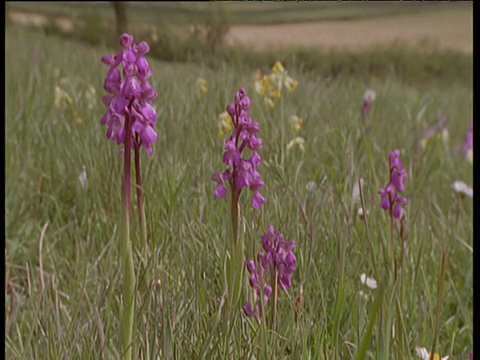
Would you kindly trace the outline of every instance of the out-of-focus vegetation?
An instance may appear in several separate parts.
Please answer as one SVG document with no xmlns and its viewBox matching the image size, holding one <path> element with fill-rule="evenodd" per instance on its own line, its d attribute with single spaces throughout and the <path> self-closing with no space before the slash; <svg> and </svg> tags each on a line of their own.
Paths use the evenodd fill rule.
<svg viewBox="0 0 480 360">
<path fill-rule="evenodd" d="M 342 75 L 356 75 L 365 79 L 392 75 L 403 81 L 429 85 L 433 82 L 449 85 L 453 82 L 471 82 L 473 74 L 473 59 L 471 55 L 440 49 L 436 43 L 426 38 L 421 45 L 422 51 L 400 42 L 373 47 L 367 50 L 351 52 L 340 50 L 294 47 L 286 49 L 252 51 L 244 46 L 226 46 L 224 41 L 230 25 L 236 23 L 269 23 L 285 21 L 306 20 L 342 19 L 371 16 L 383 16 L 401 13 L 452 8 L 448 3 L 441 3 L 431 6 L 416 4 L 362 4 L 274 3 L 242 4 L 225 2 L 213 3 L 185 3 L 181 2 L 163 3 L 136 2 L 128 4 L 129 27 L 133 35 L 151 44 L 151 55 L 162 61 L 192 62 L 216 68 L 226 63 L 242 64 L 251 69 L 262 67 L 264 71 L 277 59 L 281 58 L 286 64 L 297 66 L 305 71 L 314 72 L 328 78 L 335 78 Z M 83 3 L 62 3 L 10 2 L 7 7 L 7 20 L 13 21 L 8 14 L 16 10 L 37 12 L 38 20 L 45 32 L 75 39 L 94 45 L 116 46 L 117 39 L 114 8 L 111 3 L 90 3 L 88 7 Z"/>
<path fill-rule="evenodd" d="M 439 2 L 427 4 L 419 2 L 393 2 L 387 3 L 377 2 L 373 3 L 365 2 L 251 2 L 242 2 L 225 1 L 221 4 L 234 15 L 230 20 L 232 24 L 268 24 L 301 21 L 308 21 L 369 18 L 429 11 L 433 8 L 440 9 L 458 8 L 459 4 L 452 5 L 448 2 Z M 129 15 L 133 22 L 151 23 L 156 24 L 161 22 L 199 24 L 204 23 L 205 16 L 209 13 L 213 2 L 152 2 L 134 1 L 129 3 Z M 19 10 L 45 14 L 51 16 L 65 16 L 78 17 L 85 9 L 93 9 L 99 12 L 105 20 L 115 21 L 115 14 L 111 2 L 26 2 L 7 2 L 8 10 Z M 464 4 L 465 8 L 472 4 Z"/>
</svg>

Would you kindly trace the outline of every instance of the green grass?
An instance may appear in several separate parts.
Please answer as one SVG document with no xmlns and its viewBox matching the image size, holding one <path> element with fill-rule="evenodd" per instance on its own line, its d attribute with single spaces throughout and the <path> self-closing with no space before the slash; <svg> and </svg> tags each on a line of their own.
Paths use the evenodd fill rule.
<svg viewBox="0 0 480 360">
<path fill-rule="evenodd" d="M 328 81 L 294 63 L 287 65 L 288 73 L 300 83 L 297 90 L 284 96 L 282 105 L 269 114 L 254 90 L 251 67 L 230 63 L 211 68 L 193 63 L 165 63 L 149 58 L 153 72 L 152 83 L 160 95 L 153 101 L 158 110 L 157 139 L 152 157 L 141 154 L 149 231 L 149 269 L 156 284 L 138 299 L 134 338 L 136 358 L 225 358 L 222 326 L 215 323 L 223 290 L 223 264 L 229 241 L 228 201 L 213 198 L 212 172 L 222 171 L 223 139 L 217 136 L 216 119 L 240 87 L 245 87 L 252 100 L 251 117 L 259 123 L 264 146 L 260 151 L 263 160 L 258 169 L 266 184 L 262 193 L 267 201 L 259 212 L 250 208 L 250 193 L 242 193 L 242 233 L 245 239 L 245 258 L 255 258 L 269 223 L 288 239 L 296 239 L 297 268 L 289 291 L 280 293 L 276 333 L 266 331 L 239 312 L 233 335 L 233 358 L 387 359 L 416 359 L 415 346 L 432 347 L 442 258 L 446 250 L 446 269 L 436 350 L 453 359 L 466 359 L 473 346 L 472 251 L 473 204 L 470 198 L 461 199 L 450 188 L 456 179 L 472 184 L 472 166 L 453 150 L 462 142 L 473 115 L 472 82 L 461 81 L 445 86 L 417 86 L 388 75 L 368 80 L 348 73 Z M 105 109 L 101 103 L 103 79 L 107 69 L 98 59 L 112 50 L 87 46 L 53 36 L 6 27 L 6 109 L 5 140 L 6 153 L 5 204 L 6 358 L 115 358 L 119 356 L 119 314 L 121 306 L 122 282 L 119 254 L 119 224 L 122 159 L 117 145 L 105 138 L 106 128 L 99 125 Z M 409 176 L 406 186 L 409 237 L 399 277 L 394 283 L 394 264 L 401 266 L 402 255 L 398 230 L 391 241 L 388 215 L 379 207 L 377 190 L 388 183 L 388 151 L 398 148 Z M 450 144 L 432 141 L 425 150 L 415 147 L 418 135 L 442 113 L 448 116 Z M 294 113 L 306 119 L 300 135 L 306 139 L 305 153 L 284 151 L 292 132 L 286 119 Z M 363 178 L 368 230 L 358 217 L 350 194 L 359 176 Z M 360 118 L 361 99 L 367 86 L 377 91 L 371 119 Z M 54 106 L 54 85 L 59 85 L 73 97 L 73 105 L 61 110 Z M 196 99 L 195 82 L 200 75 L 207 80 L 209 91 L 205 100 Z M 376 279 L 380 287 L 372 291 L 360 283 L 361 272 Z M 305 186 L 310 180 L 319 184 L 314 196 L 307 196 Z M 302 288 L 303 309 L 296 320 L 295 305 Z M 82 187 L 78 178 L 84 165 L 88 175 L 87 187 Z M 247 276 L 241 300 L 252 299 Z M 94 104 L 86 96 L 89 84 L 97 90 Z M 133 222 L 134 242 L 138 242 L 139 225 Z M 307 222 L 302 218 L 299 201 L 306 212 Z M 359 289 L 367 293 L 368 299 L 361 298 Z M 74 111 L 83 119 L 75 120 Z"/>
</svg>

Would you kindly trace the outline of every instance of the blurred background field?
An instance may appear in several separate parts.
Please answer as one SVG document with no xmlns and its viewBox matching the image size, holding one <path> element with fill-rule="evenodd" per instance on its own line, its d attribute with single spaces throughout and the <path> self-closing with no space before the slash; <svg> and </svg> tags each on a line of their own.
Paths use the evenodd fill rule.
<svg viewBox="0 0 480 360">
<path fill-rule="evenodd" d="M 326 20 L 343 20 L 381 17 L 406 14 L 427 13 L 438 10 L 459 11 L 472 11 L 472 3 L 466 3 L 452 4 L 451 2 L 443 1 L 432 3 L 391 2 L 387 3 L 378 2 L 374 4 L 366 2 L 349 3 L 344 2 L 268 2 L 246 3 L 231 1 L 224 1 L 221 6 L 231 13 L 231 24 L 272 24 L 298 22 Z M 130 3 L 130 16 L 133 22 L 146 23 L 171 22 L 202 23 L 211 5 L 207 2 L 148 2 L 136 1 Z M 7 4 L 9 10 L 18 10 L 51 16 L 79 16 L 83 11 L 94 8 L 105 20 L 114 21 L 110 2 L 94 2 L 90 3 L 74 2 L 69 3 L 61 2 L 13 2 Z"/>
<path fill-rule="evenodd" d="M 141 154 L 151 241 L 149 249 L 150 266 L 156 285 L 139 306 L 135 338 L 138 358 L 222 358 L 222 333 L 213 325 L 222 293 L 222 269 L 228 235 L 227 202 L 213 198 L 212 172 L 222 170 L 223 137 L 218 136 L 217 118 L 240 87 L 245 87 L 252 101 L 251 115 L 259 124 L 263 145 L 259 169 L 266 184 L 263 194 L 268 201 L 259 213 L 249 208 L 250 195 L 241 195 L 248 259 L 260 250 L 260 238 L 270 222 L 289 239 L 295 239 L 298 264 L 291 289 L 280 298 L 278 336 L 270 334 L 266 341 L 280 358 L 349 359 L 357 356 L 378 292 L 359 283 L 362 272 L 388 287 L 393 268 L 385 252 L 389 242 L 388 214 L 379 208 L 377 190 L 388 182 L 388 152 L 398 147 L 409 176 L 406 188 L 409 241 L 403 273 L 404 290 L 397 303 L 387 291 L 382 296 L 381 318 L 375 321 L 365 359 L 415 359 L 415 346 L 432 347 L 442 251 L 446 250 L 447 267 L 436 351 L 453 359 L 467 359 L 473 343 L 472 254 L 473 203 L 453 191 L 451 185 L 456 179 L 473 184 L 473 167 L 457 152 L 473 119 L 472 3 L 341 3 L 170 3 L 128 2 L 128 28 L 138 42 L 146 39 L 152 48 L 147 58 L 152 68 L 152 85 L 157 89 L 158 139 L 151 157 Z M 118 358 L 118 317 L 122 283 L 120 273 L 116 215 L 120 200 L 121 158 L 118 145 L 106 139 L 100 121 L 106 109 L 101 103 L 106 66 L 100 62 L 101 55 L 119 53 L 114 9 L 111 3 L 7 2 L 6 8 L 5 237 L 5 333 L 7 358 Z M 303 44 L 294 40 L 282 47 L 253 46 L 248 38 L 232 47 L 232 33 L 264 25 L 264 36 L 279 28 L 363 24 L 407 24 L 406 17 L 425 19 L 425 30 L 417 30 L 415 40 L 384 38 L 368 47 L 350 48 L 337 32 L 339 46 Z M 278 59 L 299 85 L 293 93 L 286 93 L 273 111 L 267 111 L 253 84 L 255 71 L 267 73 Z M 236 329 L 236 354 L 257 355 L 263 344 L 254 324 L 240 315 L 243 329 Z M 448 143 L 434 136 L 424 148 L 419 144 L 426 128 L 437 123 L 442 115 L 447 115 Z M 369 232 L 359 217 L 351 195 L 358 178 L 363 178 Z M 285 148 L 293 133 L 287 118 L 295 114 L 305 119 L 300 134 L 305 140 L 305 150 Z M 363 94 L 368 87 L 377 93 L 371 116 L 363 120 L 360 114 Z M 431 32 L 437 19 L 457 40 L 434 36 Z M 196 80 L 204 78 L 209 92 L 198 98 Z M 298 296 L 303 300 L 303 311 L 295 317 Z M 303 206 L 309 221 L 303 219 L 298 204 Z M 251 296 L 246 277 L 244 298 Z M 315 182 L 316 189 L 307 191 L 308 182 Z M 323 27 L 317 38 L 331 33 Z M 393 256 L 399 256 L 399 246 L 393 248 Z M 362 37 L 366 30 L 350 33 Z"/>
<path fill-rule="evenodd" d="M 161 60 L 201 63 L 213 67 L 225 62 L 247 65 L 251 67 L 268 66 L 280 57 L 290 64 L 296 62 L 305 70 L 311 70 L 326 76 L 344 72 L 361 76 L 396 74 L 407 80 L 422 83 L 427 79 L 442 79 L 449 82 L 458 80 L 467 81 L 471 79 L 473 40 L 473 3 L 430 2 L 395 2 L 391 3 L 371 2 L 275 2 L 248 3 L 228 2 L 205 3 L 197 2 L 125 2 L 128 12 L 126 30 L 152 44 L 151 55 Z M 116 16 L 111 2 L 82 3 L 42 2 L 8 2 L 6 6 L 6 23 L 38 29 L 45 32 L 83 41 L 95 45 L 115 46 Z"/>
</svg>

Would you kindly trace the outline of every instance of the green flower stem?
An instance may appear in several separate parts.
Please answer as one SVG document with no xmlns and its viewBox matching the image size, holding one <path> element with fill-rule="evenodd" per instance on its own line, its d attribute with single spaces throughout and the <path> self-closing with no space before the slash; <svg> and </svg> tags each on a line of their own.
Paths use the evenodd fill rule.
<svg viewBox="0 0 480 360">
<path fill-rule="evenodd" d="M 274 273 L 272 277 L 272 281 L 273 305 L 273 310 L 271 314 L 272 318 L 271 319 L 271 327 L 272 331 L 276 332 L 276 315 L 277 311 L 278 293 L 278 270 L 279 269 L 275 268 Z"/>
<path fill-rule="evenodd" d="M 122 200 L 124 208 L 123 215 L 123 230 L 121 248 L 121 256 L 124 273 L 123 305 L 122 328 L 122 345 L 123 359 L 128 360 L 132 359 L 132 340 L 134 313 L 135 277 L 133 262 L 132 250 L 130 238 L 130 197 L 131 175 L 131 128 L 129 118 L 127 115 L 126 120 L 126 137 L 124 151 L 124 172 L 122 184 Z"/>
<path fill-rule="evenodd" d="M 390 209 L 389 207 L 390 228 L 390 240 L 388 244 L 388 250 L 389 260 L 390 262 L 394 258 L 393 251 L 393 247 L 394 227 L 393 206 L 392 207 L 393 201 L 393 200 L 389 194 Z M 396 283 L 397 276 L 396 269 L 396 265 L 394 262 L 394 279 Z"/>
<path fill-rule="evenodd" d="M 403 331 L 404 327 L 403 315 L 404 293 L 404 289 L 405 267 L 405 245 L 403 240 L 400 235 L 401 252 L 400 283 L 400 299 L 398 302 L 398 306 L 400 310 L 399 323 L 399 332 L 398 330 L 400 344 L 401 346 L 401 350 L 400 354 L 404 354 L 404 347 L 405 349 L 404 342 L 405 340 Z"/>
<path fill-rule="evenodd" d="M 142 181 L 140 163 L 140 148 L 137 144 L 134 149 L 135 155 L 135 166 L 136 184 L 137 206 L 138 207 L 139 223 L 141 227 L 141 243 L 142 251 L 146 249 L 147 239 L 146 224 L 145 220 L 143 202 L 143 198 Z"/>
<path fill-rule="evenodd" d="M 228 290 L 230 298 L 230 304 L 232 307 L 236 306 L 240 296 L 241 286 L 241 277 L 243 273 L 243 261 L 244 263 L 243 254 L 243 238 L 239 237 L 238 232 L 238 221 L 240 209 L 239 198 L 240 194 L 237 190 L 234 179 L 233 181 L 231 201 L 231 213 L 232 235 L 232 254 Z"/>
<path fill-rule="evenodd" d="M 122 335 L 123 359 L 128 360 L 132 359 L 132 337 L 134 314 L 135 275 L 130 238 L 130 229 L 127 211 L 125 211 L 124 226 L 122 241 L 122 264 L 124 272 L 124 287 L 123 302 Z"/>
<path fill-rule="evenodd" d="M 444 248 L 442 259 L 441 268 L 441 272 L 438 285 L 437 302 L 436 313 L 434 333 L 432 348 L 430 358 L 430 360 L 434 360 L 435 349 L 438 337 L 438 331 L 440 323 L 441 307 L 442 302 L 443 298 L 443 292 L 444 282 L 446 263 L 446 251 Z"/>
<path fill-rule="evenodd" d="M 144 206 L 143 197 L 142 182 L 140 162 L 140 146 L 135 144 L 134 148 L 135 156 L 135 165 L 136 187 L 137 203 L 139 220 L 140 232 L 140 249 L 137 249 L 140 255 L 143 268 L 142 267 L 142 272 L 144 275 L 144 281 L 142 281 L 142 286 L 143 290 L 148 289 L 148 285 L 150 282 L 150 275 L 147 269 L 147 259 L 144 257 L 147 253 L 148 236 Z M 137 143 L 138 145 L 138 135 L 137 137 Z"/>
<path fill-rule="evenodd" d="M 231 190 L 231 215 L 232 237 L 232 250 L 231 257 L 227 257 L 226 262 L 226 270 L 227 274 L 226 278 L 227 284 L 226 283 L 227 289 L 225 305 L 226 335 L 227 333 L 225 347 L 226 354 L 230 354 L 230 341 L 235 322 L 235 316 L 240 298 L 242 287 L 243 268 L 244 264 L 243 253 L 243 242 L 242 238 L 238 236 L 239 201 L 239 194 L 235 185 L 235 180 L 233 180 L 233 184 Z"/>
<path fill-rule="evenodd" d="M 280 129 L 281 133 L 281 137 L 280 141 L 281 145 L 281 154 L 283 154 L 282 159 L 282 164 L 284 164 L 285 158 L 285 152 L 286 146 L 285 148 L 286 142 L 285 130 L 284 107 L 284 100 L 282 96 L 280 99 L 281 107 L 280 105 L 281 119 L 281 124 Z"/>
<path fill-rule="evenodd" d="M 238 245 L 238 222 L 239 204 L 238 199 L 239 201 L 239 195 L 236 188 L 235 183 L 235 178 L 232 182 L 233 184 L 231 194 L 231 216 L 232 232 L 233 246 L 232 253 L 234 256 Z"/>
</svg>

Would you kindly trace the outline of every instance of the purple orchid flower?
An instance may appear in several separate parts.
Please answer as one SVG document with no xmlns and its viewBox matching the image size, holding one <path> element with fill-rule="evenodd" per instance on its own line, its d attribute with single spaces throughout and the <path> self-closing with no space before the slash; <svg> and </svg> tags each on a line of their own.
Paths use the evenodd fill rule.
<svg viewBox="0 0 480 360">
<path fill-rule="evenodd" d="M 392 210 L 393 217 L 400 218 L 403 212 L 402 206 L 407 202 L 406 198 L 398 195 L 405 190 L 404 180 L 408 177 L 407 172 L 403 169 L 403 164 L 400 158 L 400 154 L 399 150 L 395 150 L 390 153 L 389 165 L 390 163 L 390 181 L 385 188 L 380 189 L 378 192 L 381 196 L 380 207 L 386 210 Z"/>
<path fill-rule="evenodd" d="M 125 144 L 126 126 L 130 127 L 131 141 L 134 147 L 145 147 L 149 156 L 152 150 L 151 146 L 157 139 L 157 134 L 154 129 L 156 122 L 156 113 L 151 102 L 157 95 L 155 89 L 149 84 L 148 79 L 152 73 L 148 63 L 144 57 L 149 51 L 149 45 L 145 42 L 134 44 L 132 35 L 124 34 L 119 37 L 122 49 L 116 56 L 108 55 L 103 56 L 101 61 L 109 67 L 103 87 L 109 93 L 102 98 L 103 104 L 109 108 L 102 118 L 101 125 L 108 125 L 107 138 L 115 141 L 119 144 Z M 121 65 L 122 71 L 117 68 Z"/>
<path fill-rule="evenodd" d="M 255 296 L 256 300 L 254 306 L 247 301 L 243 306 L 244 313 L 249 317 L 254 317 L 259 321 L 261 317 L 261 305 L 260 301 L 261 297 L 261 287 L 263 284 L 264 305 L 266 305 L 272 293 L 272 288 L 268 283 L 274 283 L 276 277 L 277 285 L 281 290 L 287 290 L 291 285 L 291 278 L 296 268 L 296 258 L 292 251 L 296 244 L 293 240 L 284 242 L 282 234 L 276 231 L 272 225 L 269 225 L 267 233 L 262 236 L 262 242 L 263 252 L 259 252 L 257 256 L 257 267 L 252 259 L 245 264 L 250 274 L 250 285 L 255 291 Z M 269 279 L 265 279 L 265 272 L 269 272 Z"/>
<path fill-rule="evenodd" d="M 223 157 L 223 162 L 228 167 L 223 173 L 215 172 L 212 176 L 212 180 L 217 181 L 217 186 L 213 193 L 214 197 L 224 198 L 226 194 L 225 182 L 228 182 L 237 200 L 244 187 L 249 188 L 253 193 L 252 202 L 252 206 L 257 209 L 266 201 L 260 193 L 264 183 L 256 169 L 261 162 L 261 158 L 257 151 L 262 145 L 262 140 L 257 135 L 259 131 L 259 124 L 251 119 L 248 113 L 251 103 L 245 89 L 241 88 L 235 95 L 235 99 L 234 103 L 229 104 L 226 109 L 232 120 L 234 126 L 232 135 L 225 142 L 225 151 Z M 250 157 L 245 157 L 245 150 L 247 147 L 250 151 Z"/>
</svg>

